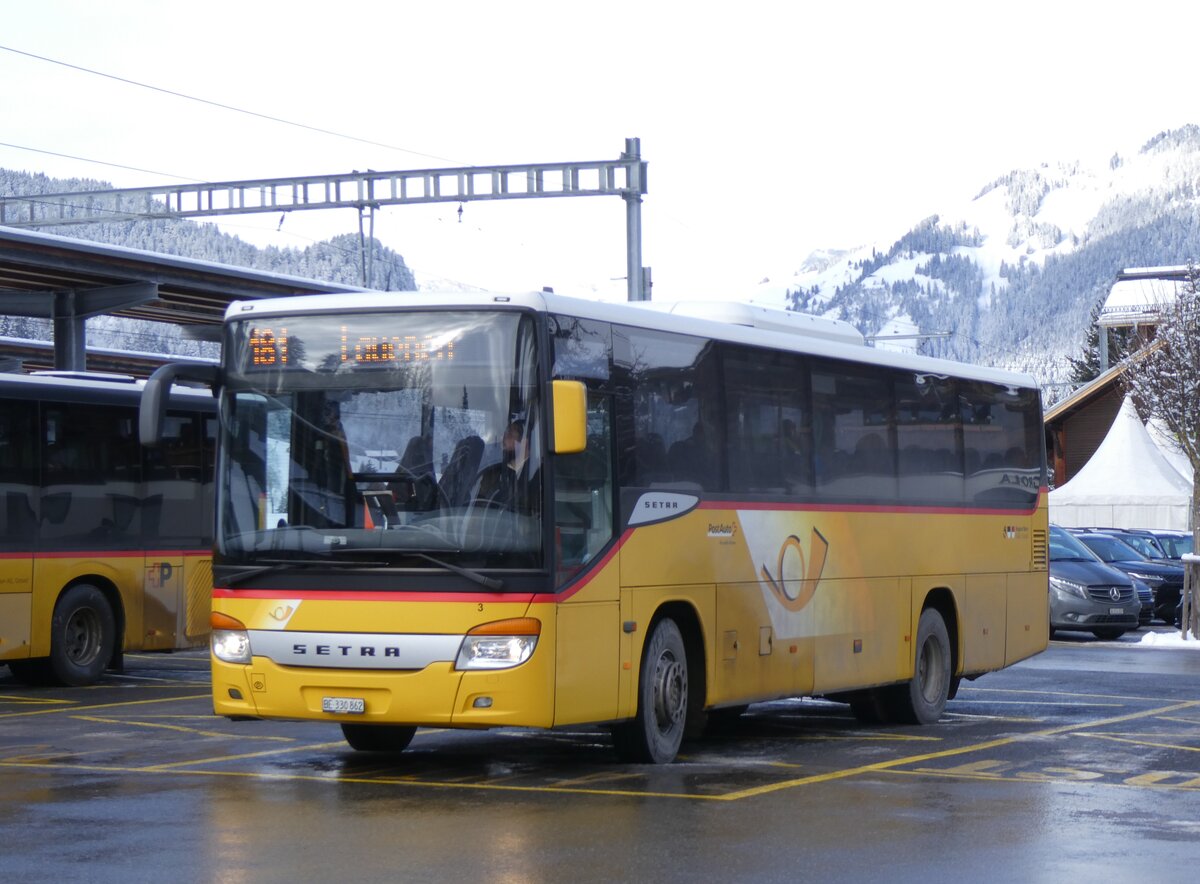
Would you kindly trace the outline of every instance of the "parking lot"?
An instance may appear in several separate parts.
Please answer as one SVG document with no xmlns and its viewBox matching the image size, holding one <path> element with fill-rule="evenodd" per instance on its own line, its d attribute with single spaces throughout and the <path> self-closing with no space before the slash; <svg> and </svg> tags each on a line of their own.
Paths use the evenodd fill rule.
<svg viewBox="0 0 1200 884">
<path fill-rule="evenodd" d="M 205 654 L 131 655 L 126 670 L 91 688 L 28 688 L 0 674 L 0 828 L 9 880 L 253 880 L 410 880 L 474 875 L 489 880 L 707 879 L 717 873 L 769 880 L 848 880 L 886 868 L 891 881 L 965 872 L 983 880 L 1043 880 L 1103 869 L 1109 880 L 1150 876 L 1159 881 L 1190 880 L 1200 853 L 1200 650 L 1140 647 L 1143 630 L 1115 643 L 1061 634 L 1041 656 L 964 686 L 935 727 L 870 727 L 855 722 L 844 705 L 809 699 L 754 705 L 736 727 L 685 746 L 678 763 L 661 767 L 620 765 L 604 729 L 468 732 L 421 730 L 404 755 L 354 754 L 331 723 L 231 722 L 211 715 Z"/>
</svg>

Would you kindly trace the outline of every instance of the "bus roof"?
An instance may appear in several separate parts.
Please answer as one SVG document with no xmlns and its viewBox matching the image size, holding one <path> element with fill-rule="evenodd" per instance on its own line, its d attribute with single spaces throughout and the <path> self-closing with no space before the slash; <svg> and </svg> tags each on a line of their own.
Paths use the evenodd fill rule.
<svg viewBox="0 0 1200 884">
<path fill-rule="evenodd" d="M 0 373 L 0 389 L 20 395 L 31 395 L 39 391 L 51 392 L 55 391 L 64 398 L 83 397 L 89 392 L 104 391 L 119 393 L 131 393 L 135 396 L 140 396 L 146 380 L 106 373 L 66 372 L 40 372 L 31 374 Z M 175 385 L 171 391 L 172 396 L 194 397 L 198 400 L 212 400 L 212 391 L 204 388 Z"/>
<path fill-rule="evenodd" d="M 863 337 L 849 323 L 798 313 L 730 302 L 601 302 L 568 297 L 549 292 L 509 293 L 416 292 L 373 292 L 369 293 L 310 295 L 231 303 L 225 315 L 226 322 L 248 318 L 311 313 L 341 313 L 404 309 L 522 309 L 556 313 L 755 346 L 760 346 L 934 374 L 943 374 L 1019 387 L 1036 388 L 1038 383 L 1030 374 L 866 347 Z"/>
</svg>

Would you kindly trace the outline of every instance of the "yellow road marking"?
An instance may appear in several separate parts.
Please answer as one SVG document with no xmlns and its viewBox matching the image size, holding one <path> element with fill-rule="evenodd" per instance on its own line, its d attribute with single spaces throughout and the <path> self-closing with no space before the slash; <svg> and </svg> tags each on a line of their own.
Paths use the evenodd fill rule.
<svg viewBox="0 0 1200 884">
<path fill-rule="evenodd" d="M 42 705 L 71 704 L 76 701 L 56 698 L 13 695 L 0 695 L 0 702 L 11 702 L 20 705 Z"/>
<path fill-rule="evenodd" d="M 1194 746 L 1188 746 L 1157 742 L 1144 739 L 1135 739 L 1106 734 L 1100 734 L 1080 733 L 1079 736 L 1088 737 L 1116 742 L 1148 747 L 1163 748 L 1189 752 L 1200 752 L 1200 747 Z"/>
<path fill-rule="evenodd" d="M 225 777 L 290 782 L 349 783 L 369 785 L 400 785 L 431 789 L 483 790 L 529 793 L 575 794 L 611 797 L 652 798 L 680 798 L 698 800 L 723 800 L 723 796 L 670 793 L 629 790 L 607 790 L 534 786 L 495 785 L 474 783 L 428 782 L 403 778 L 372 778 L 337 776 L 323 776 L 289 773 L 270 773 L 266 772 L 170 770 L 173 775 Z M 158 768 L 119 767 L 100 765 L 80 765 L 64 763 L 30 765 L 0 761 L 0 767 L 30 767 L 104 773 L 156 773 Z"/>
<path fill-rule="evenodd" d="M 1191 718 L 1179 717 L 1163 716 L 1163 720 L 1178 723 L 1182 723 L 1192 725 L 1200 725 L 1200 718 Z"/>
<path fill-rule="evenodd" d="M 325 749 L 337 746 L 344 746 L 344 742 L 340 741 L 317 744 L 307 744 L 281 749 L 275 749 L 249 753 L 221 756 L 132 768 L 127 769 L 131 771 L 146 772 L 176 770 L 185 767 L 206 764 L 213 764 L 253 758 L 258 758 L 307 750 Z"/>
<path fill-rule="evenodd" d="M 189 700 L 208 699 L 212 696 L 209 692 L 201 695 L 189 695 L 141 700 L 133 700 L 85 706 L 68 705 L 50 709 L 42 709 L 18 712 L 0 713 L 0 719 L 5 718 L 25 717 L 50 713 L 89 711 L 99 709 L 114 708 Z"/>
<path fill-rule="evenodd" d="M 955 719 L 975 721 L 986 721 L 1020 723 L 1036 723 L 1042 721 L 1042 718 L 1018 716 L 998 716 L 974 713 L 948 712 L 944 713 L 948 718 Z"/>
<path fill-rule="evenodd" d="M 208 737 L 228 738 L 288 742 L 295 742 L 294 738 L 283 736 L 271 736 L 235 735 L 227 732 L 209 731 L 184 726 L 142 721 L 77 715 L 71 715 L 75 719 L 99 723 L 170 730 L 185 733 Z"/>
<path fill-rule="evenodd" d="M 149 773 L 164 772 L 197 776 L 221 776 L 263 780 L 328 782 L 372 784 L 390 784 L 442 789 L 466 789 L 550 794 L 554 793 L 643 798 L 669 798 L 711 801 L 736 801 L 812 784 L 844 779 L 862 774 L 886 771 L 900 774 L 948 775 L 934 770 L 919 772 L 896 770 L 909 765 L 983 751 L 989 749 L 1066 733 L 1106 737 L 1102 734 L 1086 733 L 1087 729 L 1158 716 L 1200 706 L 1200 701 L 1185 701 L 1163 707 L 1121 715 L 1081 725 L 1074 723 L 952 748 L 849 768 L 718 795 L 668 793 L 620 789 L 587 788 L 563 785 L 523 786 L 499 783 L 424 781 L 412 779 L 413 774 L 391 777 L 335 776 L 243 771 L 188 770 L 197 766 L 343 746 L 342 741 L 302 745 L 279 749 L 141 767 L 120 767 L 66 763 L 24 762 L 18 759 L 0 760 L 0 767 L 31 767 L 116 773 Z M 208 698 L 206 694 L 195 697 L 179 697 L 98 705 L 94 707 L 70 707 L 70 711 L 78 712 L 88 708 L 106 708 L 190 699 Z M 979 773 L 960 775 L 969 778 L 996 780 L 995 775 L 986 775 L 982 766 Z M 26 713 L 11 713 L 2 717 L 66 710 L 57 709 Z"/>
<path fill-rule="evenodd" d="M 954 702 L 964 699 L 964 693 L 993 693 L 1038 696 L 1060 696 L 1129 701 L 1153 702 L 1155 698 L 1148 698 L 1144 696 L 1101 694 L 1082 692 L 1060 691 L 1047 691 L 1031 689 L 994 688 L 982 687 L 962 687 Z"/>
<path fill-rule="evenodd" d="M 579 777 L 556 780 L 552 788 L 566 788 L 575 787 L 583 784 L 610 781 L 635 779 L 641 775 L 634 772 L 619 772 L 615 771 L 610 773 L 606 772 L 596 772 Z"/>
<path fill-rule="evenodd" d="M 1075 707 L 1122 708 L 1128 704 L 1124 702 L 1093 702 L 1054 700 L 1037 701 L 1023 700 L 1009 700 L 1011 701 L 978 698 L 980 699 L 955 699 L 954 703 L 985 703 L 989 706 L 1006 705 L 1036 706 Z"/>
<path fill-rule="evenodd" d="M 1200 705 L 1200 701 L 1186 701 L 1156 710 L 1147 710 L 1097 721 L 1082 726 L 1075 724 L 1058 726 L 1020 735 L 1000 738 L 971 745 L 947 749 L 937 752 L 886 761 L 765 785 L 723 795 L 722 800 L 735 800 L 762 795 L 802 786 L 842 779 L 866 773 L 872 773 L 932 760 L 977 752 L 1011 744 L 1084 729 L 1144 718 L 1194 707 Z"/>
<path fill-rule="evenodd" d="M 958 767 L 951 770 L 940 770 L 932 768 L 918 768 L 910 770 L 891 770 L 889 774 L 896 775 L 918 777 L 932 776 L 948 779 L 957 779 L 994 783 L 998 782 L 1032 784 L 1043 784 L 1048 782 L 1077 783 L 1085 782 L 1090 786 L 1121 788 L 1153 788 L 1161 790 L 1173 790 L 1200 791 L 1200 789 L 1187 784 L 1193 781 L 1188 779 L 1184 784 L 1176 783 L 1163 783 L 1162 780 L 1187 775 L 1173 772 L 1156 772 L 1119 781 L 1113 781 L 1097 778 L 1062 777 L 1058 779 L 1017 774 L 1012 776 L 989 774 L 960 773 Z M 1071 769 L 1050 768 L 1045 770 L 1070 771 Z"/>
</svg>

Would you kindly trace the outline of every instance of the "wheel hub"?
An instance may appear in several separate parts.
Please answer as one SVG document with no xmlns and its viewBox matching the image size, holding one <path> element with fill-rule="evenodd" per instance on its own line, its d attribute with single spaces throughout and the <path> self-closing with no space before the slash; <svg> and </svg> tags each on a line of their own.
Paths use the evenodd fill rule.
<svg viewBox="0 0 1200 884">
<path fill-rule="evenodd" d="M 660 729 L 667 730 L 682 721 L 686 712 L 687 696 L 686 668 L 669 653 L 659 658 L 656 665 L 654 698 L 655 702 L 655 715 Z"/>
</svg>

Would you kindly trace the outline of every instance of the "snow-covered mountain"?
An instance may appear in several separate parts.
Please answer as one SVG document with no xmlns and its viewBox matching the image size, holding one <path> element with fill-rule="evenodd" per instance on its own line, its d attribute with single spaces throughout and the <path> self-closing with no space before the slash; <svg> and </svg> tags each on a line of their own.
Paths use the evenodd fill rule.
<svg viewBox="0 0 1200 884">
<path fill-rule="evenodd" d="M 922 221 L 889 244 L 811 254 L 790 277 L 763 283 L 753 300 L 850 320 L 867 335 L 914 327 L 929 337 L 920 341 L 921 352 L 1029 371 L 1045 383 L 1066 378 L 1065 357 L 1079 355 L 1092 306 L 1106 295 L 1117 273 L 1124 268 L 1185 264 L 1200 257 L 1200 125 L 1155 135 L 1132 157 L 1114 155 L 1104 167 L 1090 168 L 1077 162 L 1014 171 L 986 185 L 975 197 Z"/>
</svg>

